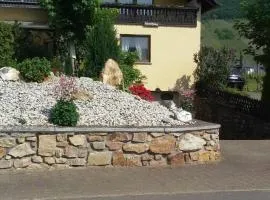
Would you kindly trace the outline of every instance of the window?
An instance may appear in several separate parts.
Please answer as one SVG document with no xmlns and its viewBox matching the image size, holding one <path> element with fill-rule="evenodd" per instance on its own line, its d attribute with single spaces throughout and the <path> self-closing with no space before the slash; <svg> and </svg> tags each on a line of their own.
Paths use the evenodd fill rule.
<svg viewBox="0 0 270 200">
<path fill-rule="evenodd" d="M 121 47 L 123 51 L 130 52 L 137 52 L 139 57 L 139 62 L 150 62 L 150 36 L 136 35 L 121 35 Z"/>
<path fill-rule="evenodd" d="M 102 0 L 102 3 L 108 3 L 112 4 L 115 3 L 126 4 L 130 4 L 145 5 L 151 5 L 153 4 L 153 0 Z"/>
</svg>

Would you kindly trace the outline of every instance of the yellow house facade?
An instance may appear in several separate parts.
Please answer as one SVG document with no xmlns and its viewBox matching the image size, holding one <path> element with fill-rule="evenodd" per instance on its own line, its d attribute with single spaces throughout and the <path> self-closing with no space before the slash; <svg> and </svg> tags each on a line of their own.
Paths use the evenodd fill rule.
<svg viewBox="0 0 270 200">
<path fill-rule="evenodd" d="M 174 89 L 184 77 L 192 77 L 195 66 L 193 59 L 194 54 L 199 51 L 201 35 L 201 14 L 217 5 L 214 0 L 121 0 L 103 0 L 103 7 L 115 8 L 119 10 L 119 16 L 115 25 L 122 50 L 127 51 L 137 51 L 140 58 L 136 66 L 147 78 L 145 85 L 149 89 L 154 90 L 159 89 L 165 91 Z M 47 29 L 47 13 L 39 7 L 38 0 L 25 0 L 11 1 L 7 1 L 0 1 L 0 20 L 8 22 L 18 21 L 23 23 L 25 27 L 36 29 Z"/>
</svg>

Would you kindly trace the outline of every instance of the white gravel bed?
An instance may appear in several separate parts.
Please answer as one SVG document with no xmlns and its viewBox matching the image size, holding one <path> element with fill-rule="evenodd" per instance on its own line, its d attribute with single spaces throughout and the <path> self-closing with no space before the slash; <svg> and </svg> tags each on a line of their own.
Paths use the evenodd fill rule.
<svg viewBox="0 0 270 200">
<path fill-rule="evenodd" d="M 156 102 L 149 102 L 139 99 L 132 95 L 118 90 L 108 85 L 93 80 L 89 78 L 81 78 L 77 80 L 77 85 L 81 88 L 90 92 L 95 97 L 91 100 L 83 101 L 76 100 L 75 103 L 78 109 L 80 116 L 78 126 L 178 126 L 185 125 L 185 123 L 172 119 L 173 114 L 165 107 Z M 56 102 L 56 98 L 54 92 L 55 84 L 57 84 L 58 79 L 54 77 L 54 80 L 42 83 L 26 83 L 22 81 L 16 82 L 9 82 L 0 80 L 0 126 L 53 126 L 48 121 L 50 110 Z"/>
</svg>

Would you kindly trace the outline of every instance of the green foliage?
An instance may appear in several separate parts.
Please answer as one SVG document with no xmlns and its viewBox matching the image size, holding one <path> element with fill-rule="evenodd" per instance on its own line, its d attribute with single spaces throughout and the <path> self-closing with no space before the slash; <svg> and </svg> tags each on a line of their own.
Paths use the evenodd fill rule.
<svg viewBox="0 0 270 200">
<path fill-rule="evenodd" d="M 50 122 L 56 125 L 63 126 L 76 126 L 79 119 L 79 114 L 78 114 L 76 106 L 73 101 L 68 101 L 58 100 L 56 104 L 52 109 L 50 115 Z"/>
<path fill-rule="evenodd" d="M 215 31 L 216 35 L 218 36 L 219 40 L 229 40 L 234 39 L 234 35 L 232 31 L 226 28 L 222 29 L 220 29 L 216 28 Z"/>
<path fill-rule="evenodd" d="M 239 90 L 235 88 L 224 88 L 223 91 L 228 92 L 232 94 L 240 95 L 243 96 L 248 97 L 249 96 L 247 92 Z"/>
<path fill-rule="evenodd" d="M 146 77 L 142 75 L 140 71 L 134 67 L 135 62 L 138 60 L 138 56 L 137 53 L 133 52 L 123 52 L 121 53 L 120 64 L 120 68 L 123 74 L 123 80 L 124 78 L 123 85 L 123 90 L 127 90 L 132 84 L 137 84 L 142 83 L 142 82 Z"/>
<path fill-rule="evenodd" d="M 0 22 L 0 68 L 6 66 L 14 66 L 15 62 L 13 61 L 14 51 L 14 40 L 12 26 L 8 24 Z"/>
<path fill-rule="evenodd" d="M 27 59 L 17 65 L 17 68 L 20 72 L 25 81 L 32 82 L 40 82 L 44 81 L 45 78 L 49 76 L 51 68 L 51 64 L 50 63 L 47 59 L 43 58 L 35 58 L 31 59 Z"/>
<path fill-rule="evenodd" d="M 254 0 L 250 1 L 243 1 L 242 4 L 244 14 L 247 20 L 245 21 L 238 21 L 235 26 L 239 31 L 241 35 L 250 40 L 248 49 L 245 51 L 255 56 L 256 60 L 260 62 L 265 65 L 266 71 L 266 75 L 264 79 L 263 88 L 262 101 L 270 101 L 270 68 L 269 70 L 270 64 L 270 28 L 269 30 L 270 24 L 270 0 L 259 0 L 255 1 Z"/>
<path fill-rule="evenodd" d="M 85 50 L 86 60 L 86 64 L 85 75 L 94 78 L 98 78 L 105 63 L 109 58 L 111 58 L 119 62 L 120 50 L 116 36 L 116 31 L 114 27 L 114 24 L 117 13 L 115 10 L 107 9 L 98 9 L 95 16 L 94 21 L 95 26 L 88 26 L 86 35 Z"/>
<path fill-rule="evenodd" d="M 233 51 L 229 49 L 225 48 L 220 49 L 222 50 L 217 50 L 211 47 L 202 47 L 199 53 L 198 53 L 194 55 L 194 60 L 196 64 L 197 62 L 197 67 L 194 73 L 194 77 L 196 82 L 196 85 L 197 89 L 205 88 L 207 87 L 211 87 L 219 89 L 224 88 L 227 83 L 227 79 L 229 74 L 229 68 L 235 61 L 235 56 Z"/>
</svg>

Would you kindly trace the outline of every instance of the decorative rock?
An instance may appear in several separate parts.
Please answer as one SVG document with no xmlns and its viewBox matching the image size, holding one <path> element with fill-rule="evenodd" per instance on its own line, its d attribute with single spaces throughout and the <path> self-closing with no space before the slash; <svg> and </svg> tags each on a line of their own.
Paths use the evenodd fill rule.
<svg viewBox="0 0 270 200">
<path fill-rule="evenodd" d="M 17 168 L 24 168 L 30 165 L 31 163 L 31 158 L 29 157 L 25 157 L 27 158 L 18 159 L 14 160 L 14 167 Z"/>
<path fill-rule="evenodd" d="M 158 137 L 160 137 L 166 134 L 164 133 L 150 133 L 151 136 L 155 138 Z"/>
<path fill-rule="evenodd" d="M 55 152 L 55 156 L 58 158 L 62 157 L 64 154 L 64 150 L 60 148 L 56 148 Z"/>
<path fill-rule="evenodd" d="M 114 142 L 127 142 L 131 140 L 131 135 L 128 133 L 113 133 L 108 136 L 108 140 Z"/>
<path fill-rule="evenodd" d="M 57 164 L 65 164 L 67 161 L 67 159 L 65 158 L 55 158 L 56 165 Z"/>
<path fill-rule="evenodd" d="M 192 151 L 196 151 L 201 150 L 206 143 L 206 141 L 201 138 L 188 133 L 189 134 L 185 134 L 183 138 L 182 137 L 179 143 L 179 149 L 186 152 Z"/>
<path fill-rule="evenodd" d="M 105 148 L 105 142 L 94 142 L 92 143 L 93 149 L 98 150 L 104 150 Z"/>
<path fill-rule="evenodd" d="M 68 164 L 71 166 L 85 166 L 86 164 L 86 159 L 78 158 L 74 158 L 76 159 L 70 159 L 68 160 Z"/>
<path fill-rule="evenodd" d="M 32 158 L 32 162 L 35 163 L 42 163 L 43 161 L 41 156 L 33 156 Z"/>
<path fill-rule="evenodd" d="M 69 158 L 74 158 L 78 157 L 78 148 L 73 146 L 69 146 L 65 148 L 65 151 L 64 155 Z"/>
<path fill-rule="evenodd" d="M 151 152 L 159 154 L 168 154 L 175 150 L 175 143 L 176 141 L 174 137 L 172 136 L 166 135 L 168 136 L 159 137 L 150 142 L 150 147 L 149 147 Z"/>
<path fill-rule="evenodd" d="M 4 67 L 0 68 L 0 78 L 5 81 L 17 81 L 19 80 L 19 76 L 20 72 L 17 70 L 11 67 Z"/>
<path fill-rule="evenodd" d="M 56 136 L 54 135 L 40 135 L 39 137 L 39 141 L 38 154 L 42 156 L 53 156 L 55 155 L 56 147 Z"/>
<path fill-rule="evenodd" d="M 121 142 L 106 142 L 106 145 L 110 151 L 122 150 L 120 149 L 122 149 L 123 143 Z"/>
<path fill-rule="evenodd" d="M 8 147 L 6 148 L 14 147 L 16 145 L 16 141 L 15 138 L 9 137 L 3 137 L 5 138 L 0 138 L 0 147 Z"/>
<path fill-rule="evenodd" d="M 57 134 L 56 137 L 57 142 L 62 142 L 67 141 L 67 134 Z"/>
<path fill-rule="evenodd" d="M 0 160 L 0 169 L 7 169 L 12 167 L 13 163 L 13 161 L 11 160 Z"/>
<path fill-rule="evenodd" d="M 19 145 L 11 149 L 8 154 L 12 156 L 13 157 L 17 158 L 21 158 L 26 156 L 35 154 L 36 152 L 32 150 L 29 144 L 28 143 L 24 143 L 24 144 Z"/>
<path fill-rule="evenodd" d="M 2 159 L 6 154 L 6 149 L 1 147 L 0 148 L 0 159 Z"/>
<path fill-rule="evenodd" d="M 90 153 L 88 157 L 88 165 L 95 166 L 99 166 L 110 165 L 111 163 L 112 156 L 112 152 L 98 152 L 94 153 Z"/>
<path fill-rule="evenodd" d="M 78 149 L 78 157 L 81 158 L 86 158 L 88 153 L 88 151 L 85 147 L 85 149 Z"/>
<path fill-rule="evenodd" d="M 74 145 L 75 146 L 84 146 L 86 143 L 86 139 L 85 135 L 74 135 L 73 137 L 69 137 L 69 139 L 70 143 Z"/>
<path fill-rule="evenodd" d="M 142 143 L 144 144 L 125 144 L 123 145 L 123 149 L 125 152 L 136 153 L 140 154 L 145 152 L 149 150 L 149 148 L 148 144 Z"/>
<path fill-rule="evenodd" d="M 17 143 L 20 144 L 24 143 L 25 142 L 25 138 L 24 137 L 21 137 L 17 138 Z"/>
<path fill-rule="evenodd" d="M 102 76 L 102 81 L 104 84 L 108 84 L 113 86 L 117 86 L 121 85 L 123 78 L 123 74 L 120 68 L 119 67 L 118 63 L 112 59 L 108 59 L 102 71 L 101 78 Z"/>
<path fill-rule="evenodd" d="M 89 135 L 88 137 L 88 141 L 91 142 L 100 142 L 104 141 L 104 137 L 95 135 Z"/>
<path fill-rule="evenodd" d="M 147 141 L 147 133 L 133 133 L 133 137 L 132 141 L 135 142 L 139 143 L 143 143 Z"/>
<path fill-rule="evenodd" d="M 55 158 L 51 157 L 45 157 L 44 160 L 44 162 L 50 165 L 55 164 Z"/>
<path fill-rule="evenodd" d="M 36 142 L 37 138 L 35 136 L 33 137 L 28 137 L 27 136 L 26 141 Z"/>
<path fill-rule="evenodd" d="M 171 155 L 168 157 L 168 161 L 170 165 L 175 166 L 180 166 L 185 164 L 185 158 L 183 153 L 179 153 Z"/>
</svg>

